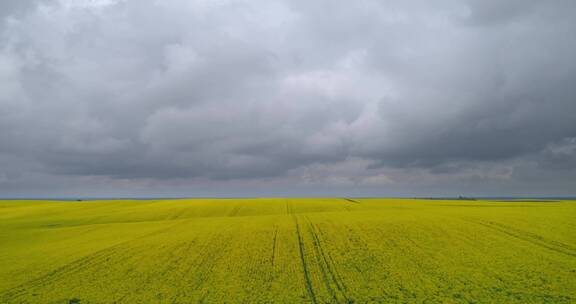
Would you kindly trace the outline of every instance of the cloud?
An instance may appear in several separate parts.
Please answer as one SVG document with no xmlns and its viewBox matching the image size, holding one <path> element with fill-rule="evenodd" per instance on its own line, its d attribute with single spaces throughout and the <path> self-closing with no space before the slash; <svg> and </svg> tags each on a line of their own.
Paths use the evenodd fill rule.
<svg viewBox="0 0 576 304">
<path fill-rule="evenodd" d="M 447 192 L 463 190 L 480 193 L 504 192 L 492 183 L 503 183 L 520 190 L 529 187 L 539 172 L 553 180 L 566 178 L 563 167 L 571 138 L 576 137 L 576 97 L 575 22 L 571 16 L 576 8 L 571 1 L 540 2 L 536 1 L 441 1 L 431 4 L 420 1 L 360 1 L 353 3 L 290 1 L 271 2 L 263 1 L 73 1 L 62 0 L 49 2 L 27 1 L 2 4 L 0 35 L 0 161 L 8 165 L 0 170 L 0 188 L 6 193 L 25 193 L 49 184 L 57 194 L 72 181 L 84 192 L 96 178 L 106 194 L 124 188 L 139 192 L 143 186 L 186 194 L 185 185 L 224 186 L 233 189 L 269 184 L 297 193 L 300 186 L 331 190 L 332 186 L 409 194 L 436 188 Z M 569 192 L 572 185 L 546 188 L 556 192 Z M 313 179 L 299 171 L 321 176 Z M 350 167 L 351 160 L 361 165 Z"/>
</svg>

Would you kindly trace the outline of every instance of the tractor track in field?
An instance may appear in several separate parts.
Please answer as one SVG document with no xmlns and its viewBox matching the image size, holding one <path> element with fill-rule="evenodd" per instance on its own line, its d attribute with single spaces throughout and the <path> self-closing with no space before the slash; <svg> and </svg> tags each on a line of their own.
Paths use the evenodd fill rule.
<svg viewBox="0 0 576 304">
<path fill-rule="evenodd" d="M 230 239 L 222 239 L 223 233 L 213 234 L 210 240 L 205 242 L 199 251 L 200 253 L 189 265 L 182 274 L 183 280 L 188 274 L 197 273 L 196 277 L 189 279 L 192 280 L 185 283 L 192 283 L 185 288 L 181 288 L 179 293 L 172 298 L 172 303 L 183 303 L 181 298 L 186 298 L 190 295 L 186 295 L 185 291 L 188 290 L 193 292 L 199 290 L 204 284 L 213 272 L 213 270 L 216 266 L 218 261 L 221 259 L 225 252 L 226 247 L 230 244 Z M 214 246 L 214 244 L 219 244 L 218 246 Z"/>
<path fill-rule="evenodd" d="M 227 216 L 229 217 L 233 217 L 237 216 L 239 212 L 242 207 L 243 206 L 237 205 L 236 206 L 235 205 Z"/>
<path fill-rule="evenodd" d="M 79 270 L 92 266 L 100 265 L 105 263 L 118 264 L 123 263 L 122 259 L 116 258 L 122 255 L 118 249 L 136 241 L 167 231 L 182 223 L 178 223 L 169 227 L 136 237 L 99 250 L 60 266 L 36 278 L 30 280 L 11 288 L 4 290 L 0 292 L 0 302 L 9 302 L 10 299 L 15 299 L 27 293 L 29 289 L 41 287 L 49 284 L 50 283 L 61 279 L 68 275 L 75 273 Z M 113 255 L 115 259 L 110 259 Z"/>
<path fill-rule="evenodd" d="M 490 221 L 485 221 L 468 219 L 469 222 L 475 223 L 515 238 L 549 250 L 574 257 L 576 257 L 576 247 L 557 241 L 547 239 L 539 235 L 519 229 L 498 223 Z"/>
<path fill-rule="evenodd" d="M 137 294 L 141 291 L 146 289 L 146 288 L 150 282 L 150 277 L 160 277 L 164 278 L 172 271 L 178 268 L 179 262 L 182 258 L 178 258 L 181 252 L 185 252 L 195 245 L 195 241 L 190 241 L 186 242 L 183 242 L 171 248 L 170 253 L 168 257 L 161 259 L 165 262 L 159 264 L 166 266 L 162 270 L 157 273 L 147 273 L 142 275 L 145 279 L 144 283 L 139 285 L 134 291 L 130 293 L 126 293 L 113 301 L 116 303 L 125 303 L 124 299 L 133 294 Z"/>
<path fill-rule="evenodd" d="M 292 204 L 290 201 L 290 200 L 287 199 L 286 202 L 286 213 L 289 215 L 294 214 L 294 212 Z"/>
<path fill-rule="evenodd" d="M 304 241 L 302 236 L 299 222 L 297 216 L 293 214 L 293 218 L 296 226 L 297 239 L 298 238 L 299 253 L 302 266 L 304 275 L 305 286 L 308 294 L 310 298 L 314 304 L 318 303 L 311 281 L 309 270 L 306 260 L 305 254 Z"/>
<path fill-rule="evenodd" d="M 186 209 L 183 209 L 176 212 L 169 217 L 168 220 L 177 220 L 182 218 L 186 218 L 183 216 L 185 215 L 187 211 Z"/>
<path fill-rule="evenodd" d="M 334 271 L 334 273 L 338 279 L 338 280 L 346 293 L 346 297 L 345 298 L 350 302 L 351 302 L 347 295 L 348 289 L 336 265 L 337 265 L 334 260 L 330 254 L 327 254 L 327 257 L 331 264 Z M 317 235 L 320 235 L 319 239 L 321 240 L 324 238 L 324 234 L 321 229 L 317 229 Z"/>
<path fill-rule="evenodd" d="M 171 248 L 170 253 L 168 258 L 166 258 L 167 261 L 163 270 L 158 274 L 163 277 L 168 275 L 173 269 L 177 269 L 179 264 L 180 258 L 182 256 L 186 256 L 181 252 L 185 253 L 189 252 L 196 244 L 195 239 L 190 241 L 181 243 L 178 245 Z"/>
<path fill-rule="evenodd" d="M 119 245 L 112 246 L 88 255 L 81 258 L 65 264 L 37 278 L 28 281 L 17 286 L 4 291 L 0 295 L 0 302 L 9 302 L 11 299 L 15 299 L 28 293 L 30 289 L 33 289 L 48 285 L 52 282 L 60 280 L 66 276 L 74 273 L 79 270 L 88 268 L 94 266 L 103 264 L 108 261 L 111 256 L 118 256 L 117 248 L 123 244 L 117 244 Z"/>
<path fill-rule="evenodd" d="M 274 231 L 273 242 L 272 250 L 271 263 L 272 267 L 274 267 L 275 263 L 276 253 L 277 241 L 278 227 L 276 226 Z"/>
<path fill-rule="evenodd" d="M 331 256 L 325 252 L 320 238 L 318 234 L 317 227 L 312 223 L 308 217 L 305 218 L 308 224 L 309 231 L 312 237 L 314 248 L 316 255 L 317 262 L 320 267 L 326 288 L 331 295 L 335 303 L 340 303 L 339 296 L 344 299 L 344 303 L 349 303 L 351 302 L 347 294 L 347 289 L 341 277 L 337 271 L 335 265 Z M 336 288 L 332 288 L 332 283 Z"/>
<path fill-rule="evenodd" d="M 343 198 L 343 200 L 347 201 L 354 204 L 361 204 L 361 203 L 353 199 L 347 198 Z"/>
</svg>

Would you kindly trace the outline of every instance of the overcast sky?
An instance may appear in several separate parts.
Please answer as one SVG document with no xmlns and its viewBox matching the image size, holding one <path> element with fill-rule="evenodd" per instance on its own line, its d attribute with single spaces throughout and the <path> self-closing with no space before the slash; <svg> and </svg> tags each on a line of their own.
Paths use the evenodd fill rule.
<svg viewBox="0 0 576 304">
<path fill-rule="evenodd" d="M 576 195 L 576 0 L 444 0 L 434 1 L 378 0 L 340 1 L 318 0 L 212 0 L 0 0 L 0 197 L 135 196 L 332 196 Z"/>
</svg>

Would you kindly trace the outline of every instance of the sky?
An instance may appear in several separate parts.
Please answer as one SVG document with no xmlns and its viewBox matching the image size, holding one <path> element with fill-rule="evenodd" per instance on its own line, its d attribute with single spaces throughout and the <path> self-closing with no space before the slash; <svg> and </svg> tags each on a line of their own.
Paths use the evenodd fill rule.
<svg viewBox="0 0 576 304">
<path fill-rule="evenodd" d="M 0 2 L 0 197 L 197 197 L 276 196 L 576 196 L 576 0 L 499 0 L 360 0 L 356 1 L 298 0 L 8 0 Z"/>
</svg>

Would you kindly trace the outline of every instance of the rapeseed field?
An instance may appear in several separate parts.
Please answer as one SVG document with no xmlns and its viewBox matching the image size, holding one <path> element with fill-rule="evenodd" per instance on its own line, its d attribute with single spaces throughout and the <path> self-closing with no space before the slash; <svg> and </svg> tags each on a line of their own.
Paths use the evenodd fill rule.
<svg viewBox="0 0 576 304">
<path fill-rule="evenodd" d="M 0 201 L 0 303 L 506 303 L 576 303 L 576 201 L 502 201 L 328 198 L 324 199 L 263 199 L 116 200 L 71 202 L 57 201 Z"/>
</svg>

